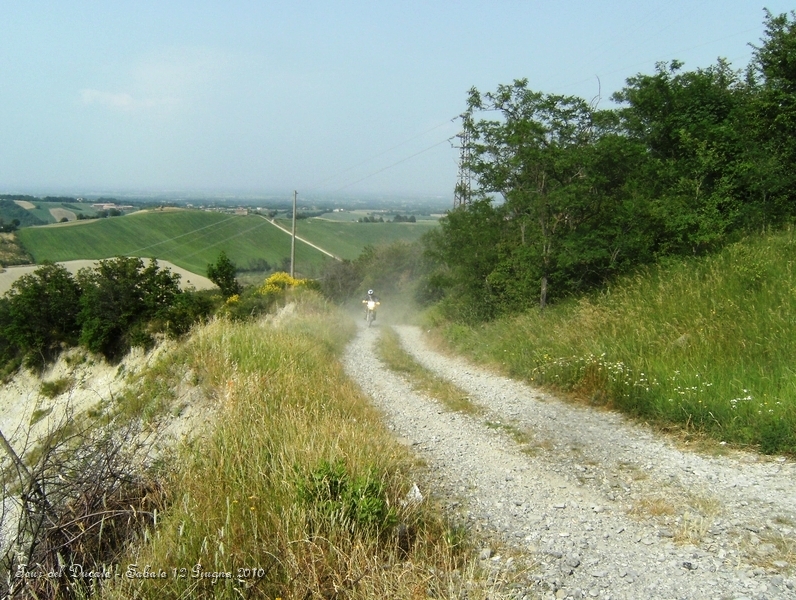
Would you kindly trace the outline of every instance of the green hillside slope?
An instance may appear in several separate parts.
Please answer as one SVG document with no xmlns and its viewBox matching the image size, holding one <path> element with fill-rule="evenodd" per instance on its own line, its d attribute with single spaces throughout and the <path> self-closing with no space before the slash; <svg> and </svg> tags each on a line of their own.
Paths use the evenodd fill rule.
<svg viewBox="0 0 796 600">
<path fill-rule="evenodd" d="M 122 217 L 43 227 L 27 228 L 19 232 L 19 240 L 37 263 L 47 260 L 58 261 L 81 259 L 98 259 L 122 255 L 161 258 L 196 273 L 204 274 L 207 264 L 214 261 L 222 250 L 239 266 L 244 266 L 257 259 L 263 259 L 276 266 L 290 256 L 290 237 L 264 220 L 255 216 L 239 216 L 210 212 L 187 210 L 141 212 Z M 299 243 L 296 248 L 297 271 L 306 276 L 314 276 L 326 258 L 321 252 Z"/>
<path fill-rule="evenodd" d="M 710 434 L 718 440 L 759 447 L 762 451 L 796 453 L 796 259 L 796 242 L 792 231 L 748 240 L 731 245 L 717 255 L 702 259 L 678 260 L 621 280 L 603 293 L 475 327 L 447 324 L 442 331 L 452 345 L 528 381 L 566 391 L 592 404 L 607 405 L 660 424 Z"/>
<path fill-rule="evenodd" d="M 0 218 L 5 223 L 10 223 L 17 219 L 22 227 L 41 224 L 48 222 L 39 218 L 30 211 L 23 208 L 16 204 L 13 200 L 5 199 L 0 199 Z"/>
<path fill-rule="evenodd" d="M 342 258 L 352 260 L 358 257 L 364 247 L 371 245 L 389 244 L 396 241 L 414 242 L 426 232 L 437 225 L 437 220 L 423 220 L 416 223 L 377 223 L 337 222 L 321 218 L 297 220 L 297 234 L 315 244 Z M 292 223 L 288 220 L 276 220 L 281 225 L 289 229 Z"/>
</svg>

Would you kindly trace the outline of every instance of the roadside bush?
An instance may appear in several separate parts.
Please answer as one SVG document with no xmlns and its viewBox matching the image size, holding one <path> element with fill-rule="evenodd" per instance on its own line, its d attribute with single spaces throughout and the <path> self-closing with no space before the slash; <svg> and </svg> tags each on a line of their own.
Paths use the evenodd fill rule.
<svg viewBox="0 0 796 600">
<path fill-rule="evenodd" d="M 14 372 L 22 362 L 28 367 L 39 368 L 57 356 L 60 351 L 80 343 L 89 350 L 101 354 L 110 360 L 115 360 L 134 346 L 151 347 L 156 334 L 163 333 L 173 337 L 187 333 L 194 322 L 206 319 L 218 306 L 218 294 L 206 291 L 182 292 L 179 288 L 179 275 L 158 267 L 154 259 L 145 267 L 141 259 L 119 257 L 102 261 L 95 267 L 81 270 L 76 279 L 61 265 L 44 264 L 31 274 L 19 278 L 4 297 L 0 298 L 0 379 Z"/>
<path fill-rule="evenodd" d="M 299 290 L 319 290 L 319 284 L 312 280 L 294 278 L 284 272 L 278 272 L 271 275 L 258 287 L 251 287 L 244 290 L 240 293 L 229 296 L 218 313 L 240 321 L 252 318 L 268 312 L 279 302 L 284 301 L 287 295 Z"/>
<path fill-rule="evenodd" d="M 323 294 L 332 301 L 343 303 L 353 298 L 359 285 L 363 278 L 357 266 L 354 262 L 347 260 L 340 261 L 332 260 L 326 262 L 323 267 L 320 278 L 320 287 Z"/>
<path fill-rule="evenodd" d="M 236 294 L 228 297 L 219 310 L 219 314 L 226 316 L 234 320 L 243 321 L 268 312 L 276 302 L 276 296 L 269 296 L 260 294 L 258 288 L 248 288 L 240 294 Z"/>
<path fill-rule="evenodd" d="M 328 534 L 327 528 L 342 527 L 352 532 L 362 528 L 374 530 L 382 534 L 388 533 L 397 523 L 397 512 L 389 507 L 384 482 L 380 480 L 375 469 L 366 469 L 364 474 L 353 478 L 342 460 L 331 463 L 325 460 L 309 473 L 300 476 L 297 486 L 299 500 L 308 508 L 308 526 L 317 535 Z"/>
<path fill-rule="evenodd" d="M 205 321 L 220 305 L 217 300 L 217 295 L 209 291 L 187 291 L 174 296 L 170 305 L 162 316 L 164 320 L 161 329 L 171 336 L 175 337 L 186 334 L 195 323 Z"/>
</svg>

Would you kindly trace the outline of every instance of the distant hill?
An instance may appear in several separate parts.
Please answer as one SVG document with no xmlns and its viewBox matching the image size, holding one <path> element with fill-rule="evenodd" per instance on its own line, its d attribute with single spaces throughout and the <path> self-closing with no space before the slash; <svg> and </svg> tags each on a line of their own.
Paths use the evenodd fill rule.
<svg viewBox="0 0 796 600">
<path fill-rule="evenodd" d="M 9 223 L 16 219 L 20 221 L 20 227 L 28 227 L 28 226 L 45 224 L 45 221 L 43 221 L 30 211 L 21 207 L 13 201 L 12 199 L 0 199 L 0 218 L 5 223 Z"/>
</svg>

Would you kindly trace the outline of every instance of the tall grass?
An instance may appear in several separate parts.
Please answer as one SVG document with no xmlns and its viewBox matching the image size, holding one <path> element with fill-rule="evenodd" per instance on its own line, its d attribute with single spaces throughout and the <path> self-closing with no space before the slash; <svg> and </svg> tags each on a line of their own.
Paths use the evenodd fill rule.
<svg viewBox="0 0 796 600">
<path fill-rule="evenodd" d="M 252 324 L 219 320 L 195 332 L 186 351 L 186 367 L 196 371 L 219 405 L 215 430 L 184 451 L 170 487 L 173 503 L 154 533 L 133 553 L 120 575 L 104 593 L 110 597 L 329 598 L 333 597 L 406 598 L 423 596 L 429 589 L 446 596 L 456 581 L 454 570 L 464 565 L 463 538 L 443 521 L 428 502 L 408 503 L 403 500 L 411 488 L 412 456 L 392 439 L 358 388 L 344 376 L 337 355 L 353 333 L 353 324 L 309 292 L 295 294 L 296 309 Z M 128 579 L 125 573 L 143 573 L 149 564 L 149 572 L 164 573 L 163 579 Z"/>
<path fill-rule="evenodd" d="M 446 323 L 440 330 L 449 343 L 479 359 L 498 364 L 511 375 L 568 392 L 591 403 L 607 405 L 648 420 L 704 432 L 720 440 L 758 448 L 766 453 L 796 453 L 796 266 L 796 244 L 791 231 L 743 240 L 708 258 L 673 261 L 621 280 L 601 294 L 473 328 Z"/>
</svg>

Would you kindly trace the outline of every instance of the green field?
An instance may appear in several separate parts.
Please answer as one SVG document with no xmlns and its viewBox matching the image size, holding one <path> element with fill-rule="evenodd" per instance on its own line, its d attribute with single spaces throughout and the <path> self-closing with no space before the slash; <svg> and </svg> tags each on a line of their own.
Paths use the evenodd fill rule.
<svg viewBox="0 0 796 600">
<path fill-rule="evenodd" d="M 274 265 L 281 265 L 282 261 L 290 256 L 290 237 L 259 216 L 236 216 L 228 214 L 190 210 L 142 211 L 127 216 L 57 225 L 25 228 L 18 231 L 20 242 L 34 258 L 35 262 L 86 259 L 99 259 L 122 255 L 160 258 L 199 274 L 204 274 L 208 263 L 214 262 L 222 250 L 240 267 L 246 267 L 252 260 L 263 259 Z M 323 262 L 330 259 L 316 250 L 299 242 L 296 247 L 297 273 L 306 276 L 316 276 Z"/>
<path fill-rule="evenodd" d="M 297 221 L 297 234 L 311 242 L 339 257 L 351 260 L 357 258 L 365 246 L 387 244 L 401 240 L 409 242 L 417 240 L 425 233 L 437 225 L 437 221 L 429 219 L 414 223 L 362 223 L 326 220 L 327 214 L 322 218 L 301 219 Z M 292 223 L 288 220 L 276 220 L 284 227 L 290 229 Z M 345 214 L 352 218 L 354 213 L 329 213 L 335 215 Z"/>
</svg>

